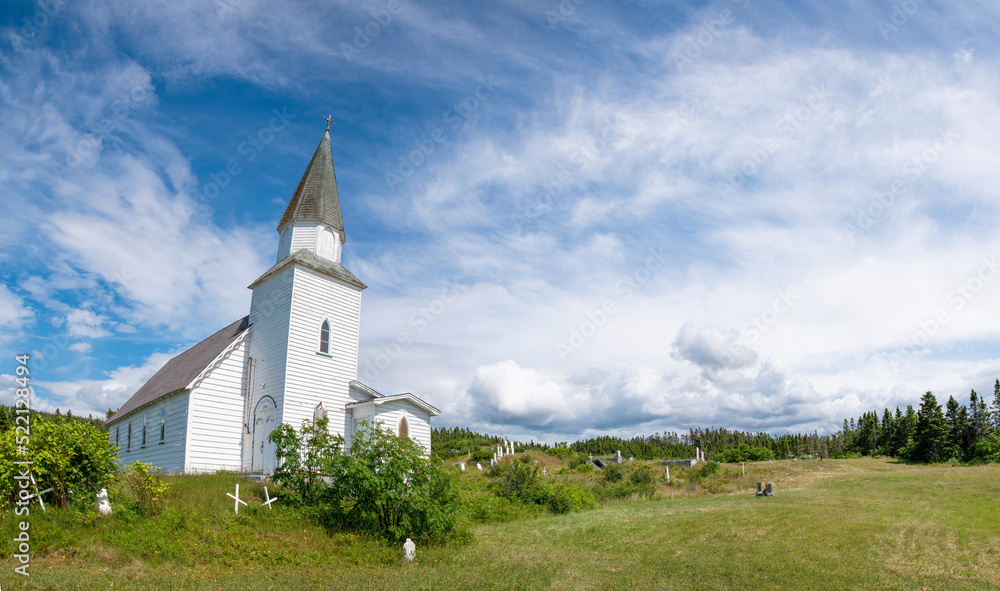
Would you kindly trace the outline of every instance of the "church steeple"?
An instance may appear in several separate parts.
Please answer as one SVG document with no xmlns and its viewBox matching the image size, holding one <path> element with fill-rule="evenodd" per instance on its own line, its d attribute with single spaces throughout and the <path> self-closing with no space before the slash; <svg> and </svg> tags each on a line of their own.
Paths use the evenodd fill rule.
<svg viewBox="0 0 1000 591">
<path fill-rule="evenodd" d="M 302 248 L 306 248 L 319 255 L 339 262 L 341 247 L 346 241 L 332 157 L 329 130 L 330 119 L 326 118 L 328 122 L 327 129 L 305 171 L 280 221 L 277 229 L 281 238 L 278 255 L 278 261 Z"/>
</svg>

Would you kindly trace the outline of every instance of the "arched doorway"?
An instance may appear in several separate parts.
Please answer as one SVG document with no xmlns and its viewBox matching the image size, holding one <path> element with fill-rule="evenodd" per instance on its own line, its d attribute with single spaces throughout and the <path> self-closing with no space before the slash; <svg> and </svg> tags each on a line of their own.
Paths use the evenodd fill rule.
<svg viewBox="0 0 1000 591">
<path fill-rule="evenodd" d="M 275 466 L 275 445 L 268 441 L 268 437 L 276 426 L 276 418 L 277 412 L 274 400 L 268 396 L 264 396 L 257 404 L 254 412 L 252 454 L 252 470 L 257 471 L 271 471 Z"/>
</svg>

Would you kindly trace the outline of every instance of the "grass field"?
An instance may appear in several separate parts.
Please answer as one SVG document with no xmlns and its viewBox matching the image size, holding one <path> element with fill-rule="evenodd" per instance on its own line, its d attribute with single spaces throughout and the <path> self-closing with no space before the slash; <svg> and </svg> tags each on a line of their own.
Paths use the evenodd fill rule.
<svg viewBox="0 0 1000 591">
<path fill-rule="evenodd" d="M 670 491 L 663 500 L 614 503 L 592 511 L 471 527 L 472 542 L 439 547 L 420 547 L 415 564 L 400 563 L 401 550 L 347 534 L 330 534 L 281 508 L 271 513 L 256 507 L 235 516 L 224 494 L 228 477 L 173 480 L 176 503 L 149 528 L 139 523 L 41 523 L 52 531 L 35 532 L 47 555 L 33 557 L 31 578 L 15 575 L 8 557 L 0 574 L 1 589 L 218 589 L 223 590 L 332 589 L 892 589 L 921 590 L 1000 589 L 1000 467 L 909 466 L 881 459 L 759 463 L 755 467 L 761 478 L 775 483 L 774 498 L 756 498 L 749 489 L 728 495 Z M 263 493 L 255 485 L 247 494 Z M 12 529 L 4 523 L 5 539 Z"/>
</svg>

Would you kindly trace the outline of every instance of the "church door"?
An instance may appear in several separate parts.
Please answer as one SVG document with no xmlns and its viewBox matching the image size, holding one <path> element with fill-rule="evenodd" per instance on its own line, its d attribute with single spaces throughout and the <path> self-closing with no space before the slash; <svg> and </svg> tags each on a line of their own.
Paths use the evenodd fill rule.
<svg viewBox="0 0 1000 591">
<path fill-rule="evenodd" d="M 253 471 L 271 471 L 275 466 L 275 445 L 268 441 L 268 437 L 276 426 L 276 407 L 274 401 L 266 395 L 257 404 L 254 415 L 252 458 Z"/>
</svg>

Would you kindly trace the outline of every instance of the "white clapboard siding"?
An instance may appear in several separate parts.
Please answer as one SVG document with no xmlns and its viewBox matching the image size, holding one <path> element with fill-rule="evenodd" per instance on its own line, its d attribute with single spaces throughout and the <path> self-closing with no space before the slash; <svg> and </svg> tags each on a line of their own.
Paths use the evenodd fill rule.
<svg viewBox="0 0 1000 591">
<path fill-rule="evenodd" d="M 430 455 L 431 447 L 430 415 L 425 411 L 403 400 L 399 400 L 377 405 L 375 409 L 375 420 L 385 428 L 391 429 L 393 433 L 398 433 L 400 419 L 406 417 L 408 425 L 409 437 L 421 446 L 426 454 Z"/>
<path fill-rule="evenodd" d="M 221 354 L 192 388 L 189 399 L 189 429 L 185 472 L 209 472 L 219 470 L 230 470 L 237 471 L 241 469 L 245 401 L 243 383 L 247 345 L 246 340 L 239 340 L 236 345 Z"/>
<path fill-rule="evenodd" d="M 136 410 L 117 422 L 109 429 L 109 440 L 115 442 L 117 435 L 119 444 L 118 459 L 120 465 L 126 466 L 137 461 L 151 464 L 165 473 L 175 473 L 184 471 L 185 448 L 187 429 L 188 405 L 188 391 L 181 392 L 159 400 L 154 404 Z M 166 419 L 163 442 L 159 439 L 162 411 L 166 407 Z M 142 446 L 142 424 L 144 414 L 147 422 L 146 446 Z M 132 426 L 132 445 L 128 446 L 128 429 L 130 422 Z"/>
<path fill-rule="evenodd" d="M 251 305 L 250 321 L 253 331 L 249 338 L 249 356 L 252 360 L 252 374 L 248 380 L 251 399 L 248 412 L 252 414 L 262 396 L 271 396 L 277 408 L 277 415 L 279 422 L 284 404 L 283 395 L 285 382 L 289 324 L 294 274 L 294 265 L 286 268 L 254 288 Z M 243 467 L 250 468 L 249 441 L 244 441 Z M 245 433 L 242 424 L 244 412 L 241 408 L 241 438 Z"/>
<path fill-rule="evenodd" d="M 298 428 L 304 419 L 311 420 L 317 404 L 322 403 L 329 417 L 331 430 L 344 434 L 348 427 L 344 405 L 352 401 L 349 393 L 349 383 L 356 378 L 358 337 L 360 312 L 360 289 L 300 265 L 296 265 L 289 327 L 287 368 L 281 421 Z M 330 355 L 319 354 L 321 324 L 325 320 L 330 321 Z"/>
</svg>

